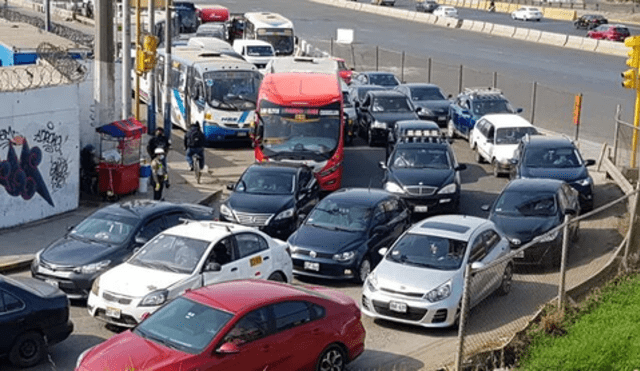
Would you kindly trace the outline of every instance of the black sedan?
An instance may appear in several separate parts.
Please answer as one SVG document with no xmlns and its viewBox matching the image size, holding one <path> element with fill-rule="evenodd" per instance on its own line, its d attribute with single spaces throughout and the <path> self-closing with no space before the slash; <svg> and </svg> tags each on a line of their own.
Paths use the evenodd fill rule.
<svg viewBox="0 0 640 371">
<path fill-rule="evenodd" d="M 294 232 L 303 219 L 318 202 L 320 189 L 311 168 L 303 165 L 259 163 L 249 166 L 240 178 L 237 183 L 228 185 L 228 189 L 233 191 L 227 200 L 220 205 L 220 215 L 223 220 L 249 226 L 257 227 L 273 237 L 285 239 Z"/>
<path fill-rule="evenodd" d="M 604 16 L 600 15 L 590 14 L 585 14 L 580 17 L 574 21 L 574 25 L 576 29 L 584 28 L 585 29 L 591 30 L 603 24 L 608 24 L 608 20 Z"/>
<path fill-rule="evenodd" d="M 410 214 L 405 205 L 399 197 L 379 189 L 367 189 L 352 188 L 339 190 L 327 196 L 314 208 L 301 226 L 287 241 L 292 255 L 294 275 L 336 279 L 353 279 L 358 282 L 363 282 L 372 269 L 380 261 L 379 248 L 390 246 L 410 225 Z"/>
<path fill-rule="evenodd" d="M 17 367 L 31 367 L 41 362 L 47 352 L 47 346 L 55 344 L 64 340 L 72 333 L 74 327 L 69 316 L 69 300 L 65 293 L 53 286 L 32 278 L 11 278 L 0 274 L 0 335 L 0 356 L 8 356 L 9 361 Z"/>
<path fill-rule="evenodd" d="M 388 133 L 393 130 L 396 122 L 403 120 L 418 120 L 417 110 L 405 95 L 397 91 L 389 90 L 387 91 L 371 91 L 367 93 L 359 109 L 362 116 L 359 129 L 361 134 L 367 139 L 369 146 L 372 146 L 379 142 L 386 144 L 388 137 Z"/>
<path fill-rule="evenodd" d="M 432 0 L 424 0 L 426 1 L 417 2 L 416 5 L 416 11 L 420 12 L 433 13 L 433 11 L 439 7 L 439 5 L 436 1 Z"/>
<path fill-rule="evenodd" d="M 517 179 L 510 182 L 504 189 L 494 203 L 491 209 L 489 217 L 504 234 L 509 239 L 512 249 L 516 249 L 562 224 L 566 215 L 576 215 L 580 209 L 578 192 L 563 181 L 551 179 Z M 521 252 L 514 261 L 521 264 L 539 264 L 547 266 L 558 266 L 561 258 L 563 234 L 562 229 L 542 237 L 537 243 Z M 570 226 L 569 238 L 574 242 L 578 237 L 578 224 L 573 222 Z M 488 209 L 488 205 L 483 208 Z"/>
<path fill-rule="evenodd" d="M 387 90 L 387 88 L 381 86 L 375 85 L 349 85 L 349 94 L 350 104 L 355 108 L 356 114 L 356 118 L 354 123 L 356 126 L 360 125 L 362 114 L 361 116 L 360 107 L 366 96 L 367 92 L 374 90 Z"/>
<path fill-rule="evenodd" d="M 440 213 L 444 212 L 455 213 L 458 208 L 461 188 L 459 171 L 466 169 L 466 165 L 458 164 L 453 151 L 447 139 L 433 137 L 409 139 L 404 137 L 395 146 L 386 163 L 380 161 L 380 166 L 385 172 L 383 179 L 383 185 L 384 189 L 401 197 L 410 208 L 413 214 Z"/>
<path fill-rule="evenodd" d="M 125 261 L 137 249 L 161 231 L 181 223 L 180 219 L 214 220 L 213 208 L 198 205 L 184 204 L 146 200 L 138 200 L 107 206 L 97 211 L 70 230 L 67 234 L 36 254 L 31 266 L 32 276 L 58 287 L 72 299 L 87 299 L 93 282 L 102 272 Z"/>
<path fill-rule="evenodd" d="M 421 108 L 417 113 L 420 119 L 432 121 L 436 122 L 440 128 L 446 128 L 449 118 L 449 113 L 451 101 L 445 97 L 438 85 L 422 83 L 409 83 L 396 86 L 395 89 L 408 96 L 415 106 Z"/>
</svg>

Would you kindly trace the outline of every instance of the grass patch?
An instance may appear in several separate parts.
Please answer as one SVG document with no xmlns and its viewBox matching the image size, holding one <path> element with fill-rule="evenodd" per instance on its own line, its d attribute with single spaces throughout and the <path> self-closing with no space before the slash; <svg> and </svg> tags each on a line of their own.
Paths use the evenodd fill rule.
<svg viewBox="0 0 640 371">
<path fill-rule="evenodd" d="M 595 370 L 599 371 L 618 370 L 640 370 L 640 274 L 636 273 L 618 277 L 600 289 L 595 291 L 578 308 L 568 308 L 563 316 L 555 307 L 547 307 L 539 322 L 532 326 L 529 334 L 529 345 L 521 356 L 516 368 L 527 371 L 547 370 L 580 371 Z"/>
</svg>

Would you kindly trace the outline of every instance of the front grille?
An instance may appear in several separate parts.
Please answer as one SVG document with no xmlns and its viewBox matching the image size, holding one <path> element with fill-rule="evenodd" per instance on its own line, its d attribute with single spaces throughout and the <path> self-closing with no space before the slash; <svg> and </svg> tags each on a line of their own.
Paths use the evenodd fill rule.
<svg viewBox="0 0 640 371">
<path fill-rule="evenodd" d="M 314 258 L 321 258 L 332 259 L 334 254 L 329 253 L 315 252 L 314 251 L 315 255 Z M 310 256 L 312 255 L 312 250 L 302 249 L 298 249 L 296 252 L 297 255 Z"/>
<path fill-rule="evenodd" d="M 408 194 L 418 196 L 429 196 L 434 195 L 437 189 L 436 187 L 426 186 L 409 186 L 405 188 L 407 189 Z"/>
<path fill-rule="evenodd" d="M 258 214 L 246 213 L 236 212 L 236 216 L 240 224 L 252 226 L 266 226 L 270 220 L 273 214 Z"/>
<path fill-rule="evenodd" d="M 106 316 L 105 310 L 98 308 L 96 311 L 96 317 L 104 321 L 108 322 L 117 323 L 129 327 L 137 325 L 137 321 L 130 315 L 122 314 L 120 318 L 115 318 Z"/>
<path fill-rule="evenodd" d="M 403 313 L 392 311 L 388 308 L 388 303 L 373 300 L 372 303 L 375 310 L 378 313 L 385 316 L 401 319 L 412 321 L 420 321 L 426 314 L 428 309 L 420 309 L 407 306 L 407 312 Z"/>
<path fill-rule="evenodd" d="M 102 296 L 103 298 L 104 299 L 111 302 L 115 302 L 124 305 L 126 305 L 130 304 L 132 300 L 129 298 L 127 298 L 116 296 L 107 292 L 104 292 Z"/>
<path fill-rule="evenodd" d="M 49 270 L 59 272 L 66 272 L 73 271 L 75 267 L 73 266 L 66 266 L 49 263 L 41 260 L 40 263 L 41 266 Z"/>
<path fill-rule="evenodd" d="M 258 69 L 262 69 L 266 68 L 266 64 L 255 64 Z"/>
<path fill-rule="evenodd" d="M 412 298 L 422 298 L 424 295 L 424 293 L 412 292 L 406 292 L 398 291 L 387 288 L 381 288 L 381 292 L 382 291 L 396 295 L 401 296 Z"/>
</svg>

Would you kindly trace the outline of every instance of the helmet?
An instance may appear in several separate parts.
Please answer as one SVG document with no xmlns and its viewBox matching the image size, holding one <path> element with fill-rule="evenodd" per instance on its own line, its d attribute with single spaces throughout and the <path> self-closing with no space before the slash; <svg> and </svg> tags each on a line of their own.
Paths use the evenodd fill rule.
<svg viewBox="0 0 640 371">
<path fill-rule="evenodd" d="M 165 152 L 163 148 L 156 148 L 154 152 L 154 154 L 165 154 Z"/>
</svg>

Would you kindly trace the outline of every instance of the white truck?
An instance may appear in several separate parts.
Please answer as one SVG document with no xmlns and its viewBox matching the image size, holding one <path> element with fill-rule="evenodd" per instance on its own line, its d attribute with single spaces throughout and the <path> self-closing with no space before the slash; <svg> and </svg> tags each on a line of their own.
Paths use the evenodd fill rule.
<svg viewBox="0 0 640 371">
<path fill-rule="evenodd" d="M 266 41 L 253 39 L 239 39 L 234 41 L 233 45 L 233 49 L 249 62 L 254 64 L 260 70 L 264 70 L 266 66 L 275 56 L 275 51 L 272 45 Z"/>
</svg>

